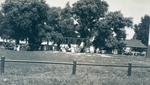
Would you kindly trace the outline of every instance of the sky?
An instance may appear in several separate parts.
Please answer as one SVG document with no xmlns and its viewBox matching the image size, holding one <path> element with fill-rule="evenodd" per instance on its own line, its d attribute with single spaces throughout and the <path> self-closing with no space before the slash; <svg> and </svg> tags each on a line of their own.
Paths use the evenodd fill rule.
<svg viewBox="0 0 150 85">
<path fill-rule="evenodd" d="M 129 17 L 133 17 L 133 19 L 134 23 L 139 23 L 142 16 L 144 16 L 146 14 L 150 15 L 150 0 L 105 0 L 109 5 L 109 11 L 120 11 L 125 15 L 123 16 Z M 50 3 L 50 6 L 59 6 L 64 7 L 67 2 L 69 1 L 70 3 L 71 4 L 77 1 L 78 0 L 46 0 L 49 5 Z"/>
<path fill-rule="evenodd" d="M 125 17 L 132 17 L 133 19 L 134 24 L 136 24 L 140 23 L 141 17 L 142 17 L 146 14 L 150 15 L 150 0 L 105 0 L 109 5 L 109 11 L 121 11 Z M 63 8 L 68 1 L 71 3 L 69 4 L 72 4 L 76 2 L 78 0 L 46 0 L 47 4 L 49 4 L 51 6 L 55 6 L 59 7 L 59 6 Z M 129 36 L 127 36 L 129 39 L 132 38 L 132 37 L 134 33 L 135 32 L 131 29 L 127 29 L 126 27 L 127 35 Z M 0 0 L 0 4 L 1 3 L 5 0 Z"/>
</svg>

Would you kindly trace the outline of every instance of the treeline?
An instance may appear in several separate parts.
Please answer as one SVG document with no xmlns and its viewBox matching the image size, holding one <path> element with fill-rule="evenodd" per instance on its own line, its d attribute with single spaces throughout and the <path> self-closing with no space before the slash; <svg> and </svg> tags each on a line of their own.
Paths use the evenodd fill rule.
<svg viewBox="0 0 150 85">
<path fill-rule="evenodd" d="M 141 22 L 139 24 L 135 24 L 134 28 L 135 32 L 135 34 L 134 38 L 135 38 L 142 41 L 142 43 L 146 45 L 147 46 L 148 46 L 148 42 L 150 27 L 150 16 L 149 15 L 145 15 L 145 16 L 141 18 Z"/>
<path fill-rule="evenodd" d="M 56 7 L 52 7 L 48 6 L 44 0 L 7 0 L 2 4 L 2 8 L 0 12 L 0 36 L 4 39 L 12 39 L 16 40 L 16 44 L 19 44 L 20 39 L 21 40 L 27 40 L 31 51 L 32 50 L 38 50 L 40 45 L 44 41 L 55 41 L 56 44 L 60 44 L 62 43 L 58 40 L 65 37 L 78 38 L 83 38 L 88 39 L 91 44 L 92 45 L 96 48 L 108 50 L 117 49 L 122 50 L 122 49 L 124 45 L 122 41 L 126 39 L 125 29 L 126 25 L 128 27 L 132 26 L 132 19 L 128 17 L 124 17 L 122 13 L 119 11 L 111 12 L 107 10 L 109 6 L 107 2 L 102 0 L 80 0 L 73 4 L 71 7 L 69 3 L 68 2 L 64 8 Z"/>
</svg>

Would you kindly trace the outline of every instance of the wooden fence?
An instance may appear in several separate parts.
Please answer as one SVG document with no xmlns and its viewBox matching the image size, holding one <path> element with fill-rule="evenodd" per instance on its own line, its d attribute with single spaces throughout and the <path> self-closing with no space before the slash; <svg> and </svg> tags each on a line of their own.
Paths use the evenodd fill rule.
<svg viewBox="0 0 150 85">
<path fill-rule="evenodd" d="M 1 73 L 2 75 L 5 71 L 5 63 L 8 62 L 24 63 L 30 63 L 45 64 L 52 64 L 67 65 L 72 65 L 72 75 L 75 75 L 76 74 L 76 70 L 77 66 L 94 66 L 109 67 L 115 67 L 128 68 L 127 72 L 127 76 L 131 76 L 132 72 L 132 68 L 150 68 L 150 66 L 136 66 L 138 65 L 134 66 L 133 67 L 132 63 L 128 63 L 128 65 L 107 65 L 93 64 L 89 63 L 85 64 L 84 62 L 84 64 L 80 63 L 77 63 L 77 61 L 73 61 L 73 63 L 60 62 L 56 62 L 44 61 L 38 61 L 24 60 L 8 60 L 4 58 L 6 57 L 1 57 L 1 61 L 0 59 L 1 63 Z"/>
</svg>

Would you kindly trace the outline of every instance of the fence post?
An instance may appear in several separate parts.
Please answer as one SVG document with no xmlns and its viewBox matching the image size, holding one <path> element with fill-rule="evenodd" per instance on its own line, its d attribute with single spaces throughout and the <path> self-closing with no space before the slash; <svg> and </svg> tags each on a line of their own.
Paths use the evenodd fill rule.
<svg viewBox="0 0 150 85">
<path fill-rule="evenodd" d="M 126 76 L 131 76 L 132 70 L 132 63 L 128 63 L 128 75 Z"/>
<path fill-rule="evenodd" d="M 4 72 L 5 64 L 5 57 L 3 55 L 1 58 L 1 74 L 5 73 Z"/>
<path fill-rule="evenodd" d="M 76 67 L 77 61 L 73 61 L 73 66 L 72 71 L 72 75 L 75 75 L 76 73 Z"/>
</svg>

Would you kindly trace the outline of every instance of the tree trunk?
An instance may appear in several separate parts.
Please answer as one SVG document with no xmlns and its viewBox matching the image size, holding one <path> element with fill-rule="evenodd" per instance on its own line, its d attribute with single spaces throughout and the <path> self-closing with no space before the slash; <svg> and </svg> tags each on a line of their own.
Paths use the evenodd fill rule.
<svg viewBox="0 0 150 85">
<path fill-rule="evenodd" d="M 47 40 L 47 43 L 46 50 L 49 50 L 49 40 Z"/>
<path fill-rule="evenodd" d="M 35 51 L 39 50 L 39 48 L 42 42 L 41 40 L 33 38 L 29 38 L 28 42 L 29 44 L 29 50 L 31 51 Z"/>
<path fill-rule="evenodd" d="M 17 46 L 19 43 L 19 39 L 18 40 L 17 38 L 15 42 Z"/>
</svg>

